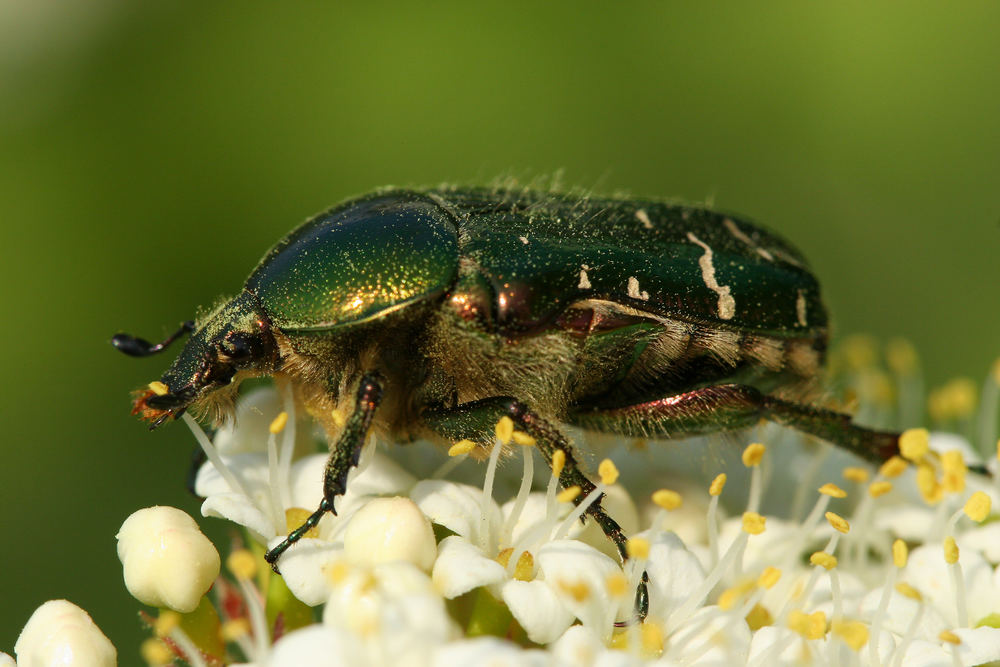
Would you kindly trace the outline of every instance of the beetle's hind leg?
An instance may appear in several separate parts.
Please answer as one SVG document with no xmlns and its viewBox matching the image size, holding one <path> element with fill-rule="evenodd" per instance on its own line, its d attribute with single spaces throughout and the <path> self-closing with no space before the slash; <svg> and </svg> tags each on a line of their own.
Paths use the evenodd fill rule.
<svg viewBox="0 0 1000 667">
<path fill-rule="evenodd" d="M 358 389 L 356 405 L 328 459 L 324 476 L 324 497 L 318 509 L 306 519 L 302 525 L 290 532 L 284 540 L 265 554 L 265 559 L 277 573 L 277 561 L 284 552 L 314 527 L 327 512 L 336 513 L 334 502 L 336 497 L 344 493 L 350 469 L 357 465 L 362 447 L 370 428 L 374 415 L 382 396 L 382 387 L 377 373 L 367 373 L 362 378 Z"/>
<path fill-rule="evenodd" d="M 743 429 L 754 425 L 762 418 L 814 435 L 875 463 L 880 463 L 897 454 L 899 434 L 860 427 L 852 423 L 849 415 L 775 398 L 747 385 L 727 384 L 707 387 L 667 397 L 662 397 L 617 408 L 580 410 L 569 415 L 571 422 L 587 429 L 640 437 L 658 436 L 677 437 Z"/>
<path fill-rule="evenodd" d="M 522 401 L 509 397 L 493 397 L 463 404 L 450 408 L 426 410 L 422 415 L 422 421 L 433 432 L 449 441 L 468 439 L 484 445 L 493 443 L 495 436 L 495 425 L 504 416 L 510 417 L 516 426 L 533 437 L 540 452 L 551 468 L 554 452 L 561 451 L 565 454 L 565 464 L 560 474 L 559 482 L 562 488 L 577 486 L 582 490 L 573 501 L 578 504 L 596 487 L 580 470 L 572 447 L 560 430 L 528 408 Z M 608 539 L 614 543 L 623 564 L 629 559 L 626 547 L 627 538 L 617 522 L 604 511 L 600 498 L 588 506 L 586 512 L 600 527 Z M 635 609 L 639 622 L 644 621 L 648 613 L 648 574 L 643 572 L 635 597 Z"/>
</svg>

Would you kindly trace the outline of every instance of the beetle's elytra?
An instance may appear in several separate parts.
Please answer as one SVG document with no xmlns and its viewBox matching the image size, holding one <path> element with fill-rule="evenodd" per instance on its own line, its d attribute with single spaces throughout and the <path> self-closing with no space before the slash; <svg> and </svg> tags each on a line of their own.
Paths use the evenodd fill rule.
<svg viewBox="0 0 1000 667">
<path fill-rule="evenodd" d="M 155 391 L 146 389 L 136 400 L 134 409 L 156 425 L 192 407 L 225 412 L 241 379 L 260 374 L 289 379 L 298 400 L 327 427 L 332 445 L 321 506 L 304 525 L 266 555 L 271 564 L 333 505 L 371 427 L 398 442 L 422 438 L 448 442 L 468 438 L 488 448 L 497 419 L 506 414 L 534 438 L 547 461 L 558 448 L 567 454 L 561 484 L 594 488 L 578 468 L 561 423 L 629 436 L 672 437 L 748 427 L 763 417 L 812 433 L 875 462 L 897 452 L 898 435 L 857 427 L 846 416 L 806 404 L 824 357 L 828 323 L 817 282 L 800 254 L 784 240 L 745 220 L 701 208 L 635 199 L 597 199 L 513 189 L 441 188 L 428 190 L 385 190 L 340 204 L 306 222 L 268 250 L 237 296 L 157 346 L 121 333 L 112 342 L 124 352 L 140 357 L 159 351 L 186 330 L 192 334 Z M 596 503 L 588 510 L 625 557 L 625 539 L 619 526 Z M 646 614 L 645 586 L 637 592 L 638 613 Z"/>
</svg>

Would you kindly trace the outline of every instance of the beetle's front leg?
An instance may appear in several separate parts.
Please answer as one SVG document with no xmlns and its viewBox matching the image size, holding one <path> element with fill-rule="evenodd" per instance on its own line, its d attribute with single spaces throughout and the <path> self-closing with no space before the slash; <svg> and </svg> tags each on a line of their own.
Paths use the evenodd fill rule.
<svg viewBox="0 0 1000 667">
<path fill-rule="evenodd" d="M 535 438 L 536 445 L 550 467 L 556 450 L 564 452 L 565 462 L 559 481 L 563 488 L 577 486 L 582 490 L 573 501 L 578 504 L 596 487 L 580 470 L 572 447 L 560 430 L 528 408 L 523 402 L 511 397 L 492 397 L 459 405 L 453 408 L 424 411 L 422 418 L 424 424 L 437 434 L 450 441 L 469 439 L 487 448 L 493 444 L 495 424 L 504 416 L 510 417 L 519 428 Z M 623 564 L 629 559 L 626 547 L 627 538 L 618 523 L 606 513 L 599 498 L 588 506 L 586 513 L 594 519 L 607 537 L 615 544 Z M 638 619 L 641 623 L 648 614 L 648 576 L 644 571 L 636 592 L 635 608 Z"/>
<path fill-rule="evenodd" d="M 277 560 L 291 545 L 298 541 L 311 529 L 316 526 L 326 512 L 336 513 L 334 503 L 336 496 L 343 494 L 346 489 L 347 477 L 351 468 L 357 465 L 361 450 L 371 425 L 373 417 L 382 397 L 382 388 L 379 375 L 373 371 L 362 376 L 358 390 L 355 408 L 348 420 L 327 462 L 324 477 L 324 497 L 316 511 L 310 515 L 302 525 L 290 532 L 284 540 L 265 554 L 265 559 L 277 573 Z"/>
</svg>

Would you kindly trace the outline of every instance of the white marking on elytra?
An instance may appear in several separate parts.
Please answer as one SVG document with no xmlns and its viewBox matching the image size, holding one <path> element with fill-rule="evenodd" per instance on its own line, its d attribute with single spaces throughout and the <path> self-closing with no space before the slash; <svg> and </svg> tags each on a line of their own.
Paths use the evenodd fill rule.
<svg viewBox="0 0 1000 667">
<path fill-rule="evenodd" d="M 630 298 L 645 300 L 649 300 L 649 294 L 645 291 L 640 291 L 638 279 L 633 276 L 628 277 L 627 293 Z"/>
<path fill-rule="evenodd" d="M 803 327 L 807 325 L 807 304 L 804 292 L 801 288 L 797 290 L 796 308 L 797 320 L 799 325 Z"/>
<path fill-rule="evenodd" d="M 733 220 L 729 218 L 724 218 L 723 223 L 726 228 L 735 238 L 749 246 L 759 255 L 764 259 L 768 261 L 774 261 L 774 256 L 767 250 L 759 247 L 737 226 Z"/>
<path fill-rule="evenodd" d="M 729 285 L 719 285 L 715 275 L 715 268 L 713 264 L 713 250 L 689 231 L 686 238 L 701 247 L 705 252 L 699 259 L 699 265 L 701 269 L 703 281 L 707 287 L 718 294 L 718 313 L 720 318 L 726 320 L 732 319 L 735 314 L 735 299 L 731 294 Z"/>
<path fill-rule="evenodd" d="M 578 289 L 591 289 L 592 286 L 590 282 L 588 277 L 587 272 L 590 268 L 587 264 L 581 264 L 581 269 L 579 273 L 579 278 Z"/>
<path fill-rule="evenodd" d="M 529 242 L 528 238 L 525 236 L 519 236 L 518 238 L 522 243 L 527 245 Z"/>
<path fill-rule="evenodd" d="M 642 224 L 645 229 L 653 229 L 654 227 L 645 209 L 639 209 L 635 211 L 635 216 Z"/>
</svg>

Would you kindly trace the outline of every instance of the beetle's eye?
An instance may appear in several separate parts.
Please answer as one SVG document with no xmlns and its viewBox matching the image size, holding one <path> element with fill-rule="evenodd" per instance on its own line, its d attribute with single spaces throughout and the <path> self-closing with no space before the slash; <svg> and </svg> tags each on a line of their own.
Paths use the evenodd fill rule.
<svg viewBox="0 0 1000 667">
<path fill-rule="evenodd" d="M 232 332 L 218 344 L 220 352 L 233 361 L 245 360 L 251 356 L 253 349 L 252 341 L 244 334 L 237 332 Z"/>
</svg>

